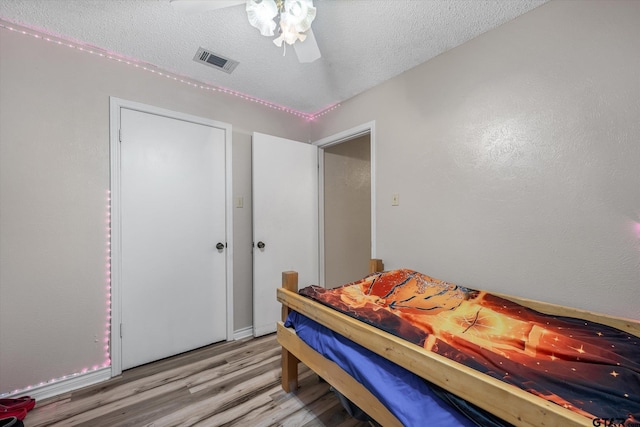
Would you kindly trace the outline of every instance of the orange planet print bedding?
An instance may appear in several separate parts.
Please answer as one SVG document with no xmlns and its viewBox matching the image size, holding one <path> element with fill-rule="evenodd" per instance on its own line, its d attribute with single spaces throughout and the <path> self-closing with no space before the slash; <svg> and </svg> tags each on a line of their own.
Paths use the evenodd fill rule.
<svg viewBox="0 0 640 427">
<path fill-rule="evenodd" d="M 514 385 L 594 420 L 615 418 L 622 425 L 634 425 L 640 421 L 640 338 L 604 325 L 573 318 L 546 315 L 486 292 L 461 287 L 411 270 L 404 269 L 372 274 L 359 281 L 333 289 L 312 286 L 301 289 L 300 293 L 349 315 L 472 368 Z"/>
</svg>

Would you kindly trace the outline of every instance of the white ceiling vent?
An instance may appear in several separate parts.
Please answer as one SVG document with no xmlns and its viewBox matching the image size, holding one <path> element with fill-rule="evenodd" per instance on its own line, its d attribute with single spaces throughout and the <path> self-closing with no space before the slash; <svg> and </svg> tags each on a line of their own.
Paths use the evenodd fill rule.
<svg viewBox="0 0 640 427">
<path fill-rule="evenodd" d="M 237 66 L 239 62 L 211 52 L 201 47 L 197 51 L 193 59 L 195 61 L 212 67 L 230 74 Z"/>
</svg>

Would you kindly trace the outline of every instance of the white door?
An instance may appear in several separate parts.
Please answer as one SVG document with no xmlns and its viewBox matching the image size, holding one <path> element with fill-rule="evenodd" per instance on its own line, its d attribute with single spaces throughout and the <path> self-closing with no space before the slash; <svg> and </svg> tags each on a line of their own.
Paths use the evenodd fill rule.
<svg viewBox="0 0 640 427">
<path fill-rule="evenodd" d="M 254 133 L 252 146 L 253 164 L 254 277 L 253 310 L 254 335 L 259 336 L 276 331 L 276 323 L 281 317 L 281 306 L 276 299 L 276 289 L 281 286 L 281 271 L 294 270 L 299 273 L 299 282 L 301 286 L 318 284 L 318 151 L 317 146 L 258 133 Z"/>
<path fill-rule="evenodd" d="M 122 368 L 126 369 L 226 339 L 227 328 L 226 298 L 225 215 L 225 129 L 123 108 L 121 112 L 120 184 L 121 194 L 121 226 Z M 222 248 L 216 248 L 216 243 L 222 243 Z"/>
</svg>

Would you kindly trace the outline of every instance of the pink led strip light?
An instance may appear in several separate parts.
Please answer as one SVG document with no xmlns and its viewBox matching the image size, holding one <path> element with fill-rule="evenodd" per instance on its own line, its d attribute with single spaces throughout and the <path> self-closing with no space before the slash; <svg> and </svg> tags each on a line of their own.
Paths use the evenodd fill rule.
<svg viewBox="0 0 640 427">
<path fill-rule="evenodd" d="M 162 71 L 151 65 L 136 60 L 124 58 L 115 54 L 108 52 L 76 42 L 72 42 L 56 36 L 48 35 L 40 31 L 24 28 L 0 19 L 0 28 L 25 35 L 59 45 L 68 47 L 83 52 L 112 60 L 162 76 L 187 85 L 209 91 L 224 93 L 271 108 L 289 113 L 310 121 L 322 116 L 338 108 L 341 104 L 336 104 L 326 108 L 314 114 L 310 114 L 301 112 L 256 98 L 231 90 L 205 84 L 174 74 Z M 78 372 L 29 386 L 24 389 L 1 394 L 3 396 L 20 393 L 50 384 L 70 379 L 111 365 L 110 352 L 111 304 L 111 259 L 110 236 L 111 232 L 110 203 L 110 192 L 107 190 L 106 239 L 106 263 L 105 267 L 106 283 L 106 312 L 105 335 L 103 339 L 104 359 L 103 364 L 83 368 Z"/>
<path fill-rule="evenodd" d="M 339 103 L 327 107 L 316 113 L 305 113 L 267 101 L 244 94 L 240 92 L 199 82 L 190 78 L 173 73 L 164 71 L 150 64 L 133 59 L 123 57 L 117 54 L 77 42 L 73 42 L 58 36 L 49 35 L 42 31 L 31 29 L 0 19 L 0 28 L 32 37 L 94 55 L 119 62 L 193 87 L 208 91 L 224 93 L 230 95 L 274 109 L 289 113 L 302 118 L 308 121 L 312 121 L 339 107 Z"/>
<path fill-rule="evenodd" d="M 105 331 L 103 339 L 104 360 L 101 365 L 96 364 L 90 367 L 84 367 L 78 372 L 45 381 L 38 384 L 30 385 L 23 389 L 0 394 L 0 397 L 17 394 L 23 394 L 33 389 L 56 383 L 74 378 L 86 373 L 96 371 L 102 368 L 106 368 L 111 365 L 110 352 L 111 309 L 111 213 L 111 194 L 110 190 L 106 190 L 106 203 L 105 226 L 106 237 L 105 252 L 105 280 L 106 284 L 105 288 L 106 294 L 105 310 L 106 314 Z"/>
</svg>

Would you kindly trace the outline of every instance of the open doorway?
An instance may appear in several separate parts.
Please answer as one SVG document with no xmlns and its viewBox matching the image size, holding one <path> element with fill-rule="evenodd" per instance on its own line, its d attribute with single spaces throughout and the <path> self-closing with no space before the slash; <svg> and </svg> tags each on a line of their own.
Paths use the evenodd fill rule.
<svg viewBox="0 0 640 427">
<path fill-rule="evenodd" d="M 324 163 L 324 258 L 325 262 L 324 269 L 325 285 L 330 288 L 362 278 L 366 272 L 368 261 L 371 257 L 371 188 L 370 139 L 369 134 L 323 149 Z"/>
<path fill-rule="evenodd" d="M 357 280 L 365 276 L 368 271 L 369 259 L 375 257 L 374 174 L 375 157 L 373 127 L 373 122 L 342 134 L 327 138 L 315 144 L 319 146 L 320 186 L 320 280 L 322 285 L 329 288 Z"/>
</svg>

